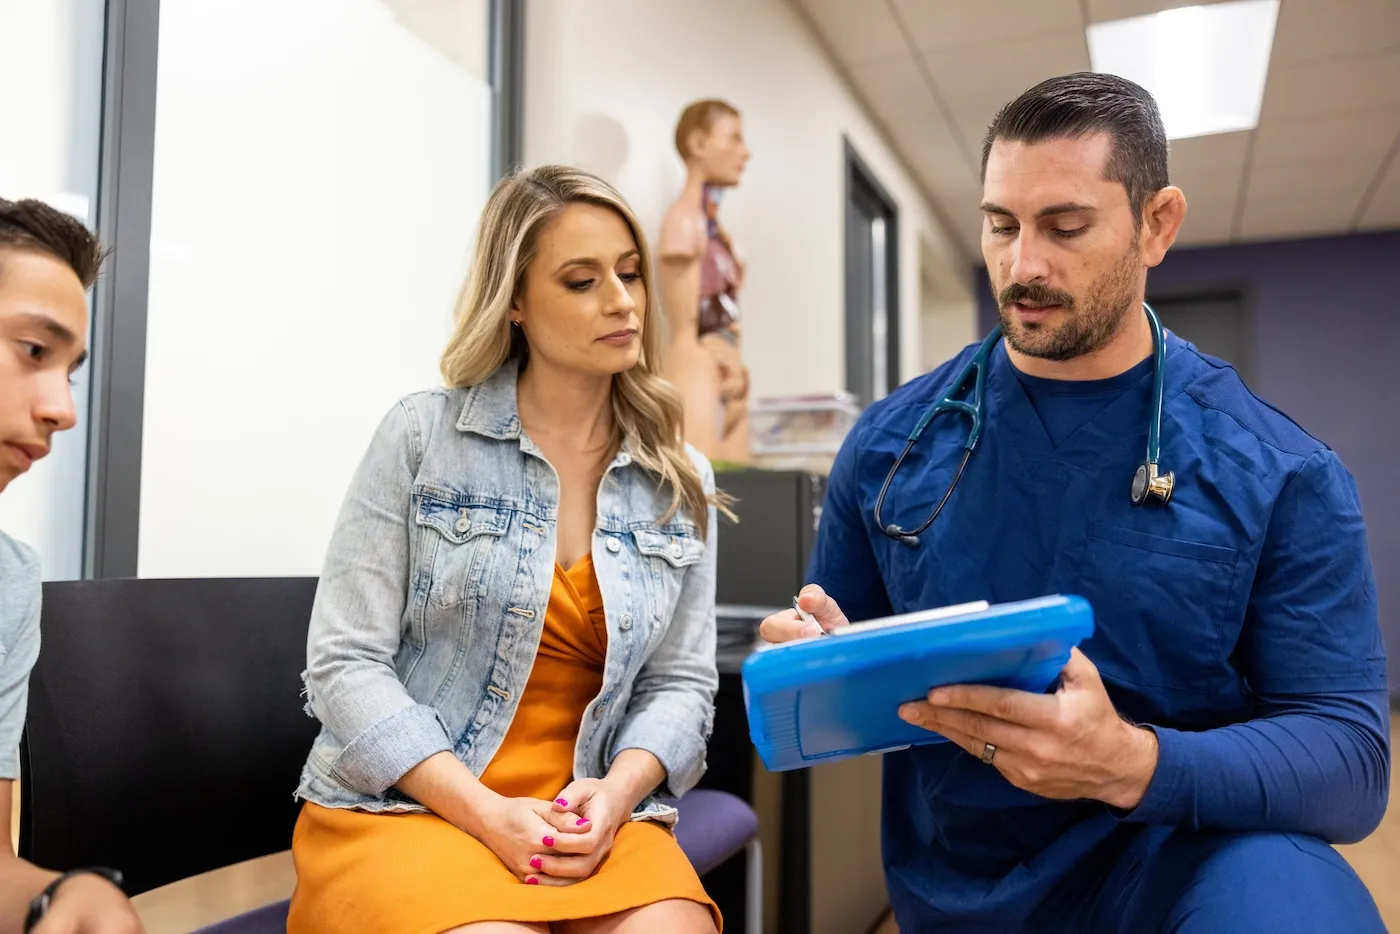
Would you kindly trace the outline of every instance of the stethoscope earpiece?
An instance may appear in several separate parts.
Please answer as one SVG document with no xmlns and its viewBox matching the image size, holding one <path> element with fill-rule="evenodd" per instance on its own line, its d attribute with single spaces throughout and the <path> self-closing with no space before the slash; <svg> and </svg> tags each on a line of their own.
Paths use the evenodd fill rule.
<svg viewBox="0 0 1400 934">
<path fill-rule="evenodd" d="M 890 524 L 885 527 L 883 531 L 889 537 L 899 541 L 906 546 L 917 547 L 920 545 L 920 540 L 918 535 L 903 532 L 896 524 Z"/>
</svg>

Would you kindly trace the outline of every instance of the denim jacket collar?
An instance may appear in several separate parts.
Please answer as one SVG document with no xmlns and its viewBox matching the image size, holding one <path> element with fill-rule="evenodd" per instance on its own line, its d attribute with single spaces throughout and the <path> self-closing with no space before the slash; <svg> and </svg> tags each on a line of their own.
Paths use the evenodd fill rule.
<svg viewBox="0 0 1400 934">
<path fill-rule="evenodd" d="M 459 430 L 498 440 L 523 440 L 522 446 L 533 453 L 539 452 L 523 433 L 518 413 L 517 389 L 519 370 L 519 358 L 506 361 L 484 381 L 468 390 L 455 427 Z M 635 449 L 631 438 L 624 438 L 621 449 L 614 457 L 608 469 L 628 465 L 635 459 Z"/>
<path fill-rule="evenodd" d="M 502 364 L 487 379 L 468 390 L 456 426 L 459 431 L 468 432 L 499 440 L 513 440 L 521 437 L 521 427 L 518 415 L 517 398 L 518 359 L 511 359 Z"/>
</svg>

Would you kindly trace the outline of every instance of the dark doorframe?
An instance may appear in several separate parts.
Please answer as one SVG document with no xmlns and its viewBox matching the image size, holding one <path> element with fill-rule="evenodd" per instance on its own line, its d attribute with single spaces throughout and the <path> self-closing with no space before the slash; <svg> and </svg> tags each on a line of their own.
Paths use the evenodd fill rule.
<svg viewBox="0 0 1400 934">
<path fill-rule="evenodd" d="M 845 350 L 846 386 L 865 406 L 884 396 L 900 384 L 900 345 L 899 236 L 898 213 L 895 203 L 847 139 L 845 143 Z"/>
<path fill-rule="evenodd" d="M 159 0 L 109 0 L 106 10 L 103 97 L 97 208 L 97 235 L 112 251 L 94 288 L 94 315 L 83 574 L 84 578 L 135 577 L 137 572 L 143 431 L 147 309 L 155 131 Z"/>
</svg>

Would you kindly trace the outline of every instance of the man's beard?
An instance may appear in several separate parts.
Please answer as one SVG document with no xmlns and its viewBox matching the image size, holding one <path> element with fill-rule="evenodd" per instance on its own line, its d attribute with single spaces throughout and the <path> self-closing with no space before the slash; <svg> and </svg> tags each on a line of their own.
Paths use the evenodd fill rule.
<svg viewBox="0 0 1400 934">
<path fill-rule="evenodd" d="M 1011 283 L 998 296 L 999 314 L 1005 339 L 1010 347 L 1025 356 L 1054 361 L 1066 361 L 1100 350 L 1114 337 L 1134 305 L 1133 295 L 1136 276 L 1142 263 L 1135 243 L 1108 272 L 1090 288 L 1082 303 L 1068 293 L 1037 284 L 1025 285 Z M 1056 328 L 1037 323 L 1023 324 L 1017 320 L 1012 305 L 1020 300 L 1038 305 L 1061 305 L 1067 319 Z"/>
</svg>

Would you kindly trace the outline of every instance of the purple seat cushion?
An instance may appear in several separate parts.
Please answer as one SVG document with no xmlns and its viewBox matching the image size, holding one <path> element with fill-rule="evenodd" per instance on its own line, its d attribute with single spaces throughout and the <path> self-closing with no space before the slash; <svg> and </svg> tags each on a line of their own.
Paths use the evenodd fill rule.
<svg viewBox="0 0 1400 934">
<path fill-rule="evenodd" d="M 707 789 L 698 789 L 690 792 L 675 803 L 680 815 L 676 828 L 677 839 L 698 874 L 704 875 L 746 847 L 758 833 L 758 819 L 753 810 L 741 799 L 728 793 Z"/>
<path fill-rule="evenodd" d="M 286 927 L 289 909 L 289 901 L 283 901 L 264 906 L 199 930 L 194 934 L 286 934 Z"/>
</svg>

